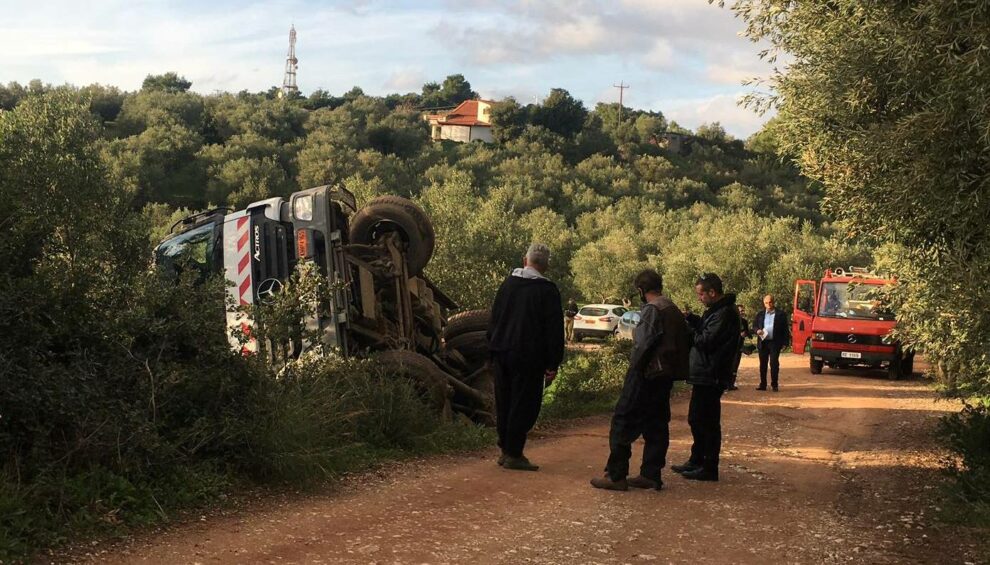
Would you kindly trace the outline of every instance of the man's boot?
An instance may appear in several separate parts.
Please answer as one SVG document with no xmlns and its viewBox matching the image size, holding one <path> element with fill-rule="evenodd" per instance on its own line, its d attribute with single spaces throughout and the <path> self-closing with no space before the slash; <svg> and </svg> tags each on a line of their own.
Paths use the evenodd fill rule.
<svg viewBox="0 0 990 565">
<path fill-rule="evenodd" d="M 508 456 L 507 456 L 505 452 L 502 452 L 499 457 L 497 461 L 498 466 L 503 466 Z"/>
<path fill-rule="evenodd" d="M 525 456 L 516 457 L 507 455 L 503 462 L 503 468 L 512 470 L 531 471 L 537 471 L 540 466 L 532 464 Z"/>
<path fill-rule="evenodd" d="M 689 472 L 682 473 L 682 475 L 685 479 L 701 481 L 718 481 L 718 471 L 700 468 Z"/>
<path fill-rule="evenodd" d="M 626 481 L 629 487 L 643 489 L 662 490 L 663 482 L 647 478 L 641 475 L 637 475 L 636 477 L 628 478 Z"/>
<path fill-rule="evenodd" d="M 591 481 L 591 485 L 595 488 L 607 490 L 622 491 L 627 491 L 629 486 L 629 485 L 626 479 L 622 479 L 618 481 L 611 480 L 609 476 L 606 475 L 602 477 L 593 478 Z"/>
<path fill-rule="evenodd" d="M 682 473 L 691 472 L 697 470 L 701 468 L 701 466 L 689 460 L 684 463 L 680 465 L 675 465 L 671 466 L 671 470 L 677 473 L 684 474 Z"/>
</svg>

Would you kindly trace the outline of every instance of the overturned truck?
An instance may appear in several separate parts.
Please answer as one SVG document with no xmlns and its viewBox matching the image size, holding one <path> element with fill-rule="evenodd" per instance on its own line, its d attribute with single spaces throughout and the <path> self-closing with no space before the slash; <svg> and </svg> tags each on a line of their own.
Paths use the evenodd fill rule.
<svg viewBox="0 0 990 565">
<path fill-rule="evenodd" d="M 353 195 L 343 188 L 322 186 L 292 194 L 288 199 L 277 197 L 253 203 L 243 210 L 215 209 L 187 217 L 172 226 L 171 234 L 155 248 L 155 263 L 170 272 L 195 268 L 203 278 L 222 274 L 227 280 L 228 303 L 240 306 L 226 312 L 230 344 L 247 355 L 267 355 L 276 346 L 292 358 L 317 345 L 334 349 L 344 356 L 371 357 L 388 367 L 391 373 L 412 379 L 425 398 L 442 413 L 460 412 L 481 423 L 493 423 L 493 378 L 486 362 L 488 354 L 485 333 L 489 317 L 487 310 L 457 312 L 459 306 L 423 274 L 434 250 L 435 234 L 427 214 L 411 200 L 395 196 L 380 196 L 358 209 Z M 280 291 L 301 261 L 309 261 L 330 282 L 331 297 L 315 307 L 315 314 L 302 322 L 319 343 L 301 339 L 285 344 L 260 343 L 252 334 L 251 306 Z"/>
</svg>

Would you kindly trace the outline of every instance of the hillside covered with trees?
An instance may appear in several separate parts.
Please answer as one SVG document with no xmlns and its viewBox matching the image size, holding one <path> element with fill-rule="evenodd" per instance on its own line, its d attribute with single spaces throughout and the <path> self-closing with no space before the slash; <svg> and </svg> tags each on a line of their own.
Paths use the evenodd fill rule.
<svg viewBox="0 0 990 565">
<path fill-rule="evenodd" d="M 632 295 L 628 282 L 635 271 L 652 264 L 668 276 L 668 287 L 681 302 L 693 301 L 689 291 L 696 274 L 706 270 L 719 272 L 747 304 L 756 308 L 761 294 L 769 290 L 788 298 L 794 278 L 815 276 L 826 266 L 867 262 L 863 251 L 835 241 L 819 206 L 820 192 L 777 152 L 774 137 L 764 131 L 745 141 L 733 139 L 715 122 L 690 133 L 657 112 L 622 109 L 616 104 L 600 104 L 590 110 L 562 89 L 555 89 L 538 105 L 521 105 L 509 98 L 492 108 L 494 144 L 431 143 L 422 108 L 450 106 L 477 95 L 462 75 L 424 85 L 421 93 L 369 98 L 357 87 L 339 97 L 320 90 L 306 97 L 279 98 L 276 91 L 203 96 L 189 91 L 191 83 L 173 73 L 148 77 L 137 93 L 106 86 L 62 87 L 89 108 L 102 130 L 102 151 L 114 175 L 114 183 L 136 210 L 143 210 L 153 225 L 162 227 L 186 212 L 218 204 L 238 208 L 258 200 L 324 184 L 342 184 L 364 201 L 383 193 L 417 198 L 436 222 L 439 248 L 429 274 L 463 304 L 482 307 L 530 240 L 544 240 L 555 251 L 554 274 L 565 293 L 589 302 Z M 0 107 L 11 109 L 21 100 L 52 89 L 36 82 L 26 87 L 12 83 L 0 91 Z M 688 144 L 676 151 L 664 148 L 665 133 L 685 134 Z"/>
</svg>

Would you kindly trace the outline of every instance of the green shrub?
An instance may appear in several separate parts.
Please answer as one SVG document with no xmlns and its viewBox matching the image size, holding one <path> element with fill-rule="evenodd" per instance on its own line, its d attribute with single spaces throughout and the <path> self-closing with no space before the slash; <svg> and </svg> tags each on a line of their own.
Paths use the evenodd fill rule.
<svg viewBox="0 0 990 565">
<path fill-rule="evenodd" d="M 544 392 L 544 405 L 540 415 L 542 421 L 572 418 L 607 412 L 613 409 L 622 387 L 626 370 L 628 366 L 628 352 L 631 342 L 625 341 L 614 341 L 597 351 L 580 351 L 571 353 L 559 370 L 557 378 Z"/>
<path fill-rule="evenodd" d="M 950 449 L 955 457 L 949 462 L 948 471 L 953 479 L 950 492 L 955 502 L 953 515 L 958 519 L 962 516 L 962 521 L 990 525 L 990 398 L 984 398 L 966 406 L 960 413 L 948 416 L 941 421 L 940 431 Z"/>
</svg>

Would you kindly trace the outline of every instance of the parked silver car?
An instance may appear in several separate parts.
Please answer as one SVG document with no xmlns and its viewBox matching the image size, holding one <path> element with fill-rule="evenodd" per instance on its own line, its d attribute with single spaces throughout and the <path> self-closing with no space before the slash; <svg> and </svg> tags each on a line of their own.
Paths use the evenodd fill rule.
<svg viewBox="0 0 990 565">
<path fill-rule="evenodd" d="M 641 315 L 639 311 L 629 311 L 621 316 L 616 327 L 615 334 L 618 339 L 633 339 L 633 333 L 637 325 L 640 323 Z"/>
</svg>

